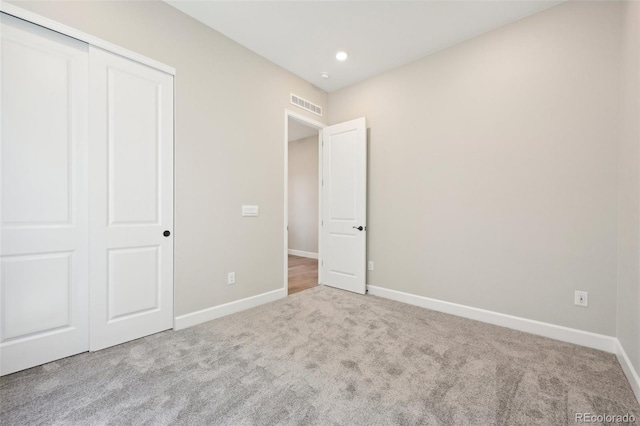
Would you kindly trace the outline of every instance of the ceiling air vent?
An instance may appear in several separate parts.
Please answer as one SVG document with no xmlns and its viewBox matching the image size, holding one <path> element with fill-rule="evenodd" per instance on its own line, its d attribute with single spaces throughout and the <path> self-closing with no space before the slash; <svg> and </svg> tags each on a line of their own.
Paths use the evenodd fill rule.
<svg viewBox="0 0 640 426">
<path fill-rule="evenodd" d="M 317 115 L 322 116 L 322 109 L 321 107 L 310 102 L 292 93 L 290 99 L 291 103 Z"/>
</svg>

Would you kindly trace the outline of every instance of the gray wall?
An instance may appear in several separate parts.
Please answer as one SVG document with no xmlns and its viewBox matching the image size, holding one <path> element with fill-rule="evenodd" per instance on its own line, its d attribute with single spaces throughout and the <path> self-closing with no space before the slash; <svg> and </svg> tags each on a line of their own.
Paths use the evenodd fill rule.
<svg viewBox="0 0 640 426">
<path fill-rule="evenodd" d="M 289 142 L 288 187 L 288 220 L 289 228 L 288 249 L 293 250 L 299 250 L 318 254 L 318 221 L 319 205 L 318 198 L 319 170 L 318 135 Z"/>
<path fill-rule="evenodd" d="M 177 316 L 284 287 L 284 237 L 283 228 L 284 204 L 284 108 L 296 108 L 289 103 L 289 93 L 294 92 L 325 108 L 327 104 L 326 93 L 164 3 L 155 1 L 130 2 L 21 2 L 17 5 L 175 67 L 177 71 L 176 81 L 175 203 L 175 298 Z M 241 218 L 241 204 L 259 204 L 260 218 Z M 225 283 L 229 271 L 236 271 L 236 284 L 231 287 Z M 316 121 L 320 117 L 308 115 Z"/>
<path fill-rule="evenodd" d="M 368 284 L 423 296 L 608 335 L 616 334 L 618 156 L 621 44 L 621 3 L 569 2 L 329 95 L 329 124 L 365 116 L 370 129 L 368 259 L 375 261 L 375 270 L 368 274 Z M 574 307 L 574 290 L 589 291 L 589 308 Z"/>
<path fill-rule="evenodd" d="M 617 322 L 619 339 L 636 370 L 640 372 L 640 209 L 640 2 L 626 2 L 624 10 L 623 31 L 622 116 L 622 139 L 620 153 L 620 205 L 619 228 L 619 274 Z"/>
</svg>

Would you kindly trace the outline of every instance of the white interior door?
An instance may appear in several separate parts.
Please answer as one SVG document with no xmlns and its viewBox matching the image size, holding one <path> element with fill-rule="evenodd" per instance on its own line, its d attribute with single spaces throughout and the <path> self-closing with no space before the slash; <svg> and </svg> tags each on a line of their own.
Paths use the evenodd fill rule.
<svg viewBox="0 0 640 426">
<path fill-rule="evenodd" d="M 322 180 L 322 263 L 322 284 L 362 294 L 366 294 L 366 177 L 367 169 L 366 134 L 365 118 L 354 120 L 327 127 L 322 130 Z"/>
<path fill-rule="evenodd" d="M 10 373 L 89 350 L 88 334 L 87 115 L 88 46 L 81 42 L 0 13 L 1 66 L 0 217 L 0 375 Z"/>
<path fill-rule="evenodd" d="M 95 47 L 90 47 L 90 131 L 91 241 L 91 324 L 90 350 L 97 350 L 168 329 L 173 328 L 173 235 L 163 235 L 173 232 L 173 76 Z"/>
</svg>

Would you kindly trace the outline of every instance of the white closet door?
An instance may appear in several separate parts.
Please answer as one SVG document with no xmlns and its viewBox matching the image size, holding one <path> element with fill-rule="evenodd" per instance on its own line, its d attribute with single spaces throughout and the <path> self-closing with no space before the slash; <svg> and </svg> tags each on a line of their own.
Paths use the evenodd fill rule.
<svg viewBox="0 0 640 426">
<path fill-rule="evenodd" d="M 10 373 L 88 350 L 88 268 L 87 191 L 87 106 L 88 46 L 81 42 L 0 13 L 1 67 L 0 221 L 0 375 Z"/>
<path fill-rule="evenodd" d="M 97 350 L 168 329 L 173 326 L 173 76 L 94 47 L 90 47 L 90 112 L 91 262 L 91 327 L 90 350 Z"/>
</svg>

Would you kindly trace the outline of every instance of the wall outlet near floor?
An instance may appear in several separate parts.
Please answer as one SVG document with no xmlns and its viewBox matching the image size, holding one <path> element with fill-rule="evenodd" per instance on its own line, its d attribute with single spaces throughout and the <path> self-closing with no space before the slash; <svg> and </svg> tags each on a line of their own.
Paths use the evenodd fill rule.
<svg viewBox="0 0 640 426">
<path fill-rule="evenodd" d="M 373 271 L 374 269 L 374 262 L 372 261 L 368 261 L 367 268 L 369 271 Z"/>
<path fill-rule="evenodd" d="M 588 292 L 582 291 L 575 291 L 575 296 L 574 301 L 575 305 L 581 306 L 584 307 L 588 307 Z"/>
<path fill-rule="evenodd" d="M 236 277 L 235 276 L 235 272 L 229 272 L 228 275 L 227 283 L 228 285 L 235 284 Z"/>
</svg>

